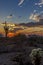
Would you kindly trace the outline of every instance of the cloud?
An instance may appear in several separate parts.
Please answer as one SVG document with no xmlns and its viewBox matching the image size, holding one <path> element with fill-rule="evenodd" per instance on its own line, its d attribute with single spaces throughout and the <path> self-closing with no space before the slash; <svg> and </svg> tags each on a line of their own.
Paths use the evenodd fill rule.
<svg viewBox="0 0 43 65">
<path fill-rule="evenodd" d="M 43 16 L 39 14 L 31 14 L 29 18 L 31 20 L 35 20 L 33 21 L 39 22 L 40 19 L 43 18 Z"/>
<path fill-rule="evenodd" d="M 7 18 L 13 18 L 11 16 L 7 16 Z"/>
<path fill-rule="evenodd" d="M 42 5 L 38 6 L 41 7 L 42 7 Z"/>
<path fill-rule="evenodd" d="M 34 14 L 36 11 L 38 10 L 34 10 Z"/>
<path fill-rule="evenodd" d="M 8 16 L 7 17 L 7 18 L 11 18 L 15 16 L 11 14 Z"/>
<path fill-rule="evenodd" d="M 24 1 L 25 0 L 20 0 L 20 3 L 19 1 L 18 6 L 22 5 Z"/>
<path fill-rule="evenodd" d="M 33 16 L 35 15 L 31 14 L 29 18 L 29 19 L 33 19 Z"/>
<path fill-rule="evenodd" d="M 43 0 L 39 0 L 42 2 L 38 3 L 38 5 L 43 5 Z"/>
<path fill-rule="evenodd" d="M 37 6 L 42 7 L 43 3 L 43 0 L 39 0 L 41 1 L 39 3 L 35 3 L 35 5 L 39 5 Z"/>
</svg>

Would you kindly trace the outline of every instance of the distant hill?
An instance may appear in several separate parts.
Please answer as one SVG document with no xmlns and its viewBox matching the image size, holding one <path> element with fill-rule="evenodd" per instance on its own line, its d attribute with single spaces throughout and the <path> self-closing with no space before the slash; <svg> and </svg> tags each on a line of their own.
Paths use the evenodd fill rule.
<svg viewBox="0 0 43 65">
<path fill-rule="evenodd" d="M 33 22 L 25 23 L 21 23 L 18 25 L 29 26 L 36 26 L 43 25 L 43 19 L 39 19 L 41 20 L 38 22 Z"/>
</svg>

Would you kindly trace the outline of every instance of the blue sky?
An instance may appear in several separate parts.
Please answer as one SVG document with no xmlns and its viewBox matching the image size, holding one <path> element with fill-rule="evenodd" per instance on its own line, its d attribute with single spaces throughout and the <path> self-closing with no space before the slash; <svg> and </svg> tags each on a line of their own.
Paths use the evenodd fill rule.
<svg viewBox="0 0 43 65">
<path fill-rule="evenodd" d="M 34 13 L 34 12 L 37 13 L 41 13 L 39 12 L 43 11 L 43 4 L 41 0 L 0 0 L 0 22 L 4 22 L 6 20 L 8 22 L 21 23 L 25 22 L 23 23 L 29 22 L 33 21 L 29 19 L 30 15 Z M 6 17 L 10 16 L 11 13 L 12 15 L 12 17 L 10 18 L 8 18 Z M 41 3 L 39 6 L 38 3 Z M 19 3 L 22 2 L 21 4 Z M 36 6 L 35 4 L 36 2 Z M 19 4 L 20 4 L 20 5 L 19 6 Z"/>
</svg>

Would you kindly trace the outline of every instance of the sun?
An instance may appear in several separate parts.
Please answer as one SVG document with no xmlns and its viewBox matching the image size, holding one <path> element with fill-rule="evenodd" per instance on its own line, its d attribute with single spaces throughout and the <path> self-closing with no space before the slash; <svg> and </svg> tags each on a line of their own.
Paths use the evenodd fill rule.
<svg viewBox="0 0 43 65">
<path fill-rule="evenodd" d="M 14 37 L 16 35 L 14 33 L 10 32 L 10 34 L 9 32 L 7 36 L 10 37 Z"/>
</svg>

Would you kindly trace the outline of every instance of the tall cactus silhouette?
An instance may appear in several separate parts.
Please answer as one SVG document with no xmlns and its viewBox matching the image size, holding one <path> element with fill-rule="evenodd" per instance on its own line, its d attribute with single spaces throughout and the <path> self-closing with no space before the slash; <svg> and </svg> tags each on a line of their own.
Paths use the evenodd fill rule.
<svg viewBox="0 0 43 65">
<path fill-rule="evenodd" d="M 4 25 L 5 35 L 7 39 L 8 30 L 9 32 L 9 27 L 7 25 L 6 20 L 4 24 L 6 25 Z"/>
</svg>

